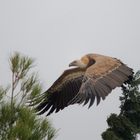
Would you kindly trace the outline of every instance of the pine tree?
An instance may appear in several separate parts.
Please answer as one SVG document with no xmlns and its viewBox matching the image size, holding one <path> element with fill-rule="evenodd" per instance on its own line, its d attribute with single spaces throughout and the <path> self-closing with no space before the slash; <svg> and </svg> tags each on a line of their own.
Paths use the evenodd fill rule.
<svg viewBox="0 0 140 140">
<path fill-rule="evenodd" d="M 40 84 L 36 74 L 31 72 L 31 68 L 33 67 L 34 62 L 31 58 L 25 57 L 19 54 L 20 53 L 16 53 L 11 57 L 10 58 L 10 65 L 12 76 L 11 84 L 6 88 L 0 87 L 0 140 L 50 140 L 54 139 L 56 135 L 56 131 L 52 126 L 52 124 L 48 120 L 41 117 L 39 118 L 32 109 L 28 107 L 27 102 L 27 100 L 31 99 L 37 96 L 41 93 L 42 89 L 41 84 Z"/>
<path fill-rule="evenodd" d="M 140 132 L 140 93 L 139 89 L 140 81 L 140 71 L 138 71 L 134 76 L 132 82 L 127 85 L 123 86 L 122 89 L 123 92 L 121 97 L 120 98 L 121 104 L 120 109 L 120 113 L 119 115 L 115 114 L 111 114 L 109 118 L 107 120 L 109 127 L 106 131 L 102 133 L 102 136 L 103 140 L 136 140 L 137 138 L 137 134 L 139 134 Z"/>
</svg>

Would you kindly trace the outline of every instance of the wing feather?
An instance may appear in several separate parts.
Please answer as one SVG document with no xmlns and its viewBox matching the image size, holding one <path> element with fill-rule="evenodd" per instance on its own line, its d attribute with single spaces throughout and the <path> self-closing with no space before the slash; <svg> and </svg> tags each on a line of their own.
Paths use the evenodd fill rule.
<svg viewBox="0 0 140 140">
<path fill-rule="evenodd" d="M 112 89 L 122 86 L 133 74 L 133 70 L 132 69 L 128 67 L 120 61 L 116 59 L 109 57 L 100 56 L 99 58 L 93 58 L 96 59 L 96 63 L 88 68 L 86 71 L 83 82 L 79 91 L 75 98 L 71 100 L 69 104 L 79 103 L 80 104 L 84 102 L 83 106 L 84 105 L 86 105 L 90 100 L 89 107 L 92 106 L 95 99 L 96 97 L 97 102 L 97 106 L 100 102 L 101 98 L 104 100 L 106 96 L 110 93 L 111 93 Z"/>
<path fill-rule="evenodd" d="M 89 107 L 87 108 L 89 108 L 93 105 L 95 98 L 95 96 L 91 93 L 90 96 L 91 94 L 90 98 L 91 96 L 90 104 L 89 102 Z M 91 92 L 94 92 L 93 90 L 94 86 L 92 89 L 90 87 Z"/>
<path fill-rule="evenodd" d="M 44 113 L 48 110 L 47 115 L 49 115 L 53 112 L 59 112 L 57 111 L 64 109 L 67 105 L 68 107 L 68 102 L 74 98 L 77 94 L 79 90 L 82 83 L 82 80 L 85 73 L 85 71 L 83 68 L 82 70 L 78 68 L 73 68 L 75 69 L 70 69 L 65 71 L 47 91 L 42 94 L 42 97 L 43 95 L 45 99 L 43 100 L 38 104 L 37 104 L 36 108 L 35 108 L 39 115 Z"/>
</svg>

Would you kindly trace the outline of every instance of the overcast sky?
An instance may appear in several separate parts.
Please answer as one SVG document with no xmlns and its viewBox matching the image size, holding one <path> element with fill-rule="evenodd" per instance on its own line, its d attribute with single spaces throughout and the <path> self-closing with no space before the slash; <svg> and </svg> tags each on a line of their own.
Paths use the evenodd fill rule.
<svg viewBox="0 0 140 140">
<path fill-rule="evenodd" d="M 10 79 L 10 75 L 8 67 L 8 56 L 15 51 L 17 51 L 28 56 L 36 59 L 36 69 L 40 76 L 45 91 L 55 81 L 64 70 L 68 68 L 68 65 L 72 60 L 77 59 L 87 53 L 97 53 L 112 56 L 120 59 L 131 67 L 136 71 L 140 69 L 140 0 L 11 0 L 0 0 L 0 78 L 0 84 L 6 84 Z M 84 107 L 77 105 L 70 106 L 56 114 L 52 114 L 49 118 L 53 123 L 56 129 L 60 129 L 56 140 L 101 140 L 101 134 L 107 127 L 106 120 L 110 113 L 119 113 L 119 97 L 121 94 L 121 90 L 117 88 L 105 99 L 107 100 L 101 102 L 99 106 L 94 105 L 88 111 L 87 106 Z"/>
</svg>

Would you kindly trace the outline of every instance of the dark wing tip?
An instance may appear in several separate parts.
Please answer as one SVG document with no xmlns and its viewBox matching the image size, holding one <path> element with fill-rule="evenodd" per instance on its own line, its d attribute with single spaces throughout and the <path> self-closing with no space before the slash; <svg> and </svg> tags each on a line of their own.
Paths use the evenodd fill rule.
<svg viewBox="0 0 140 140">
<path fill-rule="evenodd" d="M 133 69 L 131 68 L 130 68 L 124 64 L 122 64 L 118 69 L 119 73 L 120 72 L 128 78 L 124 80 L 124 84 L 130 84 L 133 79 L 134 73 Z"/>
<path fill-rule="evenodd" d="M 35 111 L 37 115 L 41 115 L 48 111 L 49 109 L 49 114 L 54 111 L 52 108 L 53 103 L 52 102 L 52 96 L 50 96 L 50 92 L 49 94 L 47 90 L 46 92 L 42 93 L 42 94 L 31 101 L 30 100 L 31 104 L 30 102 L 29 106 L 33 106 L 33 108 Z"/>
</svg>

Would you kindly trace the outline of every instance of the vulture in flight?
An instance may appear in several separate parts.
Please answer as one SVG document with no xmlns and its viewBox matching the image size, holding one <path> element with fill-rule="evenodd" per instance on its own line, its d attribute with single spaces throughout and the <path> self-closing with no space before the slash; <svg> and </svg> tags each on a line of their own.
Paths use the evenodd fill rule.
<svg viewBox="0 0 140 140">
<path fill-rule="evenodd" d="M 132 80 L 133 74 L 133 70 L 127 66 L 119 60 L 118 59 L 107 56 L 96 54 L 88 54 L 84 56 L 79 60 L 76 60 L 70 63 L 69 66 L 73 66 L 73 68 L 65 70 L 62 75 L 58 78 L 48 90 L 37 97 L 31 101 L 31 105 L 36 107 L 35 108 L 35 109 L 38 113 L 40 115 L 46 112 L 48 116 L 49 115 L 53 112 L 57 112 L 64 109 L 66 107 L 73 104 L 80 104 L 87 105 L 85 104 L 89 103 L 89 107 L 91 107 L 96 99 L 97 105 L 99 104 L 101 99 L 105 99 L 108 94 L 111 93 L 112 89 L 123 86 L 123 84 L 127 84 L 128 83 Z"/>
</svg>

